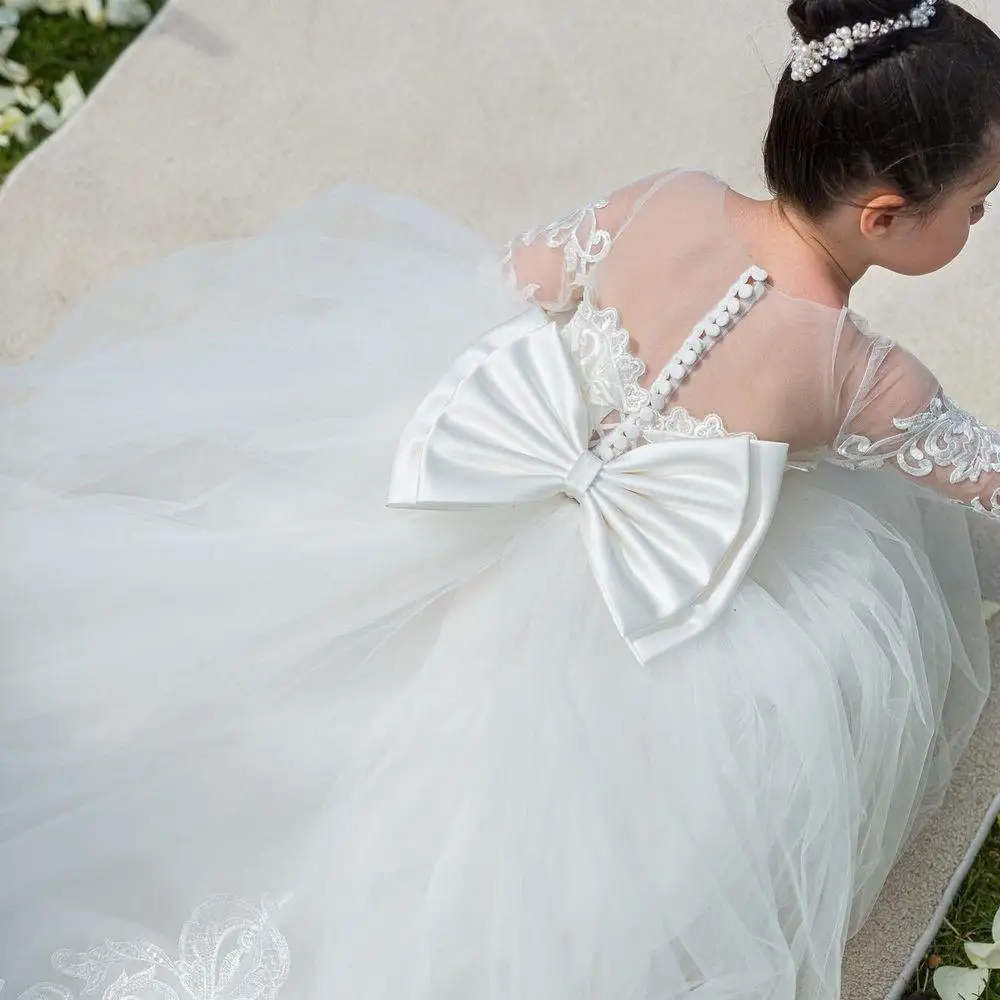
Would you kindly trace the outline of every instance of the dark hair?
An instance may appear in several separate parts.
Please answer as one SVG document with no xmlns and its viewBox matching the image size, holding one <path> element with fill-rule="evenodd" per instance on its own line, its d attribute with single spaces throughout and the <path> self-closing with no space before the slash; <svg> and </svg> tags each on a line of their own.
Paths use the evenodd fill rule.
<svg viewBox="0 0 1000 1000">
<path fill-rule="evenodd" d="M 984 23 L 949 0 L 938 0 L 936 14 L 928 27 L 900 30 L 858 47 L 844 60 L 832 62 L 805 82 L 794 82 L 787 68 L 778 85 L 764 149 L 766 177 L 772 193 L 816 219 L 876 182 L 893 186 L 917 211 L 928 210 L 948 188 L 972 175 L 989 150 L 994 126 L 1000 126 L 1000 38 Z M 909 14 L 917 0 L 794 0 L 788 10 L 789 20 L 805 41 L 821 40 L 840 27 Z"/>
</svg>

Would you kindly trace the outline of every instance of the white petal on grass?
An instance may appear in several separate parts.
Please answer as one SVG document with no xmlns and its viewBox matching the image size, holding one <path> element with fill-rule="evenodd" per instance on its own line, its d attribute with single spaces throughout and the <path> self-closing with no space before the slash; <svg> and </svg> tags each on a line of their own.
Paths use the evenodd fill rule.
<svg viewBox="0 0 1000 1000">
<path fill-rule="evenodd" d="M 1000 604 L 989 600 L 983 600 L 983 613 L 985 621 L 989 622 L 1000 613 Z"/>
<path fill-rule="evenodd" d="M 86 96 L 75 73 L 71 72 L 55 85 L 54 90 L 59 102 L 61 121 L 65 121 L 75 113 L 86 100 Z"/>
<path fill-rule="evenodd" d="M 942 1000 L 978 1000 L 986 990 L 989 976 L 989 971 L 985 969 L 966 969 L 944 966 L 935 971 L 934 978 L 934 986 Z"/>
<path fill-rule="evenodd" d="M 104 14 L 104 9 L 102 0 L 82 0 L 81 6 L 83 13 L 91 24 L 100 25 L 104 24 L 105 19 Z"/>
<path fill-rule="evenodd" d="M 31 115 L 32 123 L 37 124 L 49 131 L 52 132 L 59 128 L 63 121 L 63 119 L 60 114 L 50 102 L 43 102 Z"/>
<path fill-rule="evenodd" d="M 19 23 L 20 15 L 19 11 L 15 8 L 4 6 L 0 6 L 0 28 L 16 27 Z"/>
<path fill-rule="evenodd" d="M 152 16 L 152 10 L 144 0 L 107 0 L 105 16 L 109 25 L 121 27 L 140 27 L 148 23 Z"/>
<path fill-rule="evenodd" d="M 1000 944 L 990 943 L 965 942 L 965 951 L 972 965 L 981 970 L 1000 970 Z"/>
<path fill-rule="evenodd" d="M 32 111 L 41 104 L 43 99 L 41 93 L 36 86 L 18 86 L 0 86 L 0 111 L 11 106 L 18 106 Z"/>
<path fill-rule="evenodd" d="M 977 969 L 1000 970 L 1000 912 L 999 910 L 993 921 L 992 935 L 994 940 L 988 943 L 972 942 L 965 942 L 965 951 L 970 961 Z"/>
<path fill-rule="evenodd" d="M 12 60 L 0 58 L 0 77 L 16 84 L 26 84 L 30 78 L 30 73 L 26 66 Z"/>
<path fill-rule="evenodd" d="M 23 111 L 16 107 L 9 107 L 0 112 L 0 134 L 6 141 L 5 146 L 9 144 L 9 137 L 18 138 L 26 120 L 26 117 Z"/>
<path fill-rule="evenodd" d="M 0 29 L 0 76 L 13 84 L 26 84 L 31 77 L 27 67 L 13 60 L 6 58 L 7 54 L 19 36 L 19 30 L 13 26 Z"/>
<path fill-rule="evenodd" d="M 36 86 L 29 86 L 25 87 L 19 86 L 15 88 L 19 101 L 22 106 L 33 110 L 41 104 L 43 99 L 41 92 Z"/>
<path fill-rule="evenodd" d="M 0 57 L 5 57 L 12 46 L 19 36 L 20 32 L 16 27 L 5 27 L 0 30 Z"/>
</svg>

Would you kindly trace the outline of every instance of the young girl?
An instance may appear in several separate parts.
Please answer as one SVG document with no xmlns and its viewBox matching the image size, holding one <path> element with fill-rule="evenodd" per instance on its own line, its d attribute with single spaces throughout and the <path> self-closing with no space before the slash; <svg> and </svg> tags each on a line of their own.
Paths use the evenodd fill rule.
<svg viewBox="0 0 1000 1000">
<path fill-rule="evenodd" d="M 923 275 L 957 256 L 1000 178 L 1000 38 L 949 0 L 795 0 L 793 58 L 779 85 L 764 154 L 774 201 L 753 202 L 702 171 L 665 170 L 513 242 L 502 263 L 518 304 L 481 291 L 478 239 L 428 207 L 364 190 L 341 189 L 252 242 L 182 255 L 131 278 L 80 308 L 33 362 L 3 372 L 0 493 L 5 540 L 0 705 L 0 968 L 14 997 L 504 1000 L 836 1000 L 844 941 L 862 925 L 901 849 L 941 798 L 989 692 L 989 664 L 966 511 L 1000 518 L 1000 436 L 960 408 L 913 356 L 868 329 L 846 305 L 852 288 L 871 266 Z"/>
</svg>

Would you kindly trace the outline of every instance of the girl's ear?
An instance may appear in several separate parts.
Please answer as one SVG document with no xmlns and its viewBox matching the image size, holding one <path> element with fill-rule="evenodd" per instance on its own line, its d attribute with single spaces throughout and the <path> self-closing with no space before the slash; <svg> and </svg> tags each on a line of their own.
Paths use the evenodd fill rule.
<svg viewBox="0 0 1000 1000">
<path fill-rule="evenodd" d="M 907 206 L 906 200 L 899 194 L 886 193 L 874 196 L 862 207 L 860 217 L 859 224 L 862 235 L 869 239 L 881 240 L 889 235 L 893 226 Z"/>
</svg>

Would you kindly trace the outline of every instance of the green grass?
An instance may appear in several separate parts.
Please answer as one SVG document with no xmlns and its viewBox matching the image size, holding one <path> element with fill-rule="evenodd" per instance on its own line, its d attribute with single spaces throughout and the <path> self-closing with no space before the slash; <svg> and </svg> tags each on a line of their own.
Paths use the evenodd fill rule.
<svg viewBox="0 0 1000 1000">
<path fill-rule="evenodd" d="M 52 93 L 52 86 L 70 72 L 75 72 L 85 92 L 89 93 L 126 47 L 140 34 L 142 29 L 113 28 L 93 26 L 84 18 L 74 18 L 66 15 L 50 16 L 36 11 L 22 16 L 20 26 L 21 34 L 9 52 L 9 57 L 28 66 L 32 73 L 32 81 L 47 99 Z M 35 128 L 33 146 L 23 146 L 14 140 L 7 148 L 0 148 L 0 184 L 23 157 L 48 136 L 44 129 Z M 167 0 L 147 0 L 155 11 L 161 9 Z"/>
<path fill-rule="evenodd" d="M 1000 903 L 1000 823 L 996 823 L 976 862 L 963 884 L 949 914 L 948 921 L 939 934 L 928 956 L 938 956 L 944 964 L 968 968 L 970 964 L 965 954 L 963 944 L 967 940 L 986 942 L 992 940 L 992 922 Z M 931 977 L 925 961 L 912 987 L 914 991 L 924 990 L 935 995 L 930 983 Z M 1000 1000 L 1000 972 L 993 972 L 989 988 L 982 1000 Z"/>
</svg>

